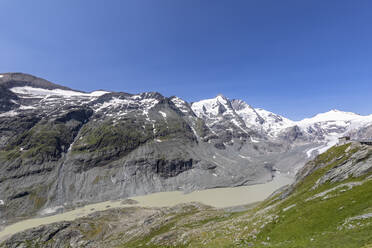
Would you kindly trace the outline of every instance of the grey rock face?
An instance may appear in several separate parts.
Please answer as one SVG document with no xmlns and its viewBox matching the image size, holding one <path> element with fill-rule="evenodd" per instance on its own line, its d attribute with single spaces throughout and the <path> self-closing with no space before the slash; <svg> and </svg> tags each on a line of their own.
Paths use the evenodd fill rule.
<svg viewBox="0 0 372 248">
<path fill-rule="evenodd" d="M 32 245 L 36 245 L 38 243 L 46 243 L 57 235 L 57 233 L 60 237 L 64 229 L 68 228 L 71 224 L 67 222 L 61 222 L 63 223 L 58 223 L 54 225 L 46 226 L 42 226 L 31 230 L 27 232 L 24 232 L 14 235 L 3 244 L 6 247 L 13 248 L 25 247 L 29 247 L 32 243 Z M 59 240 L 57 239 L 53 246 L 47 246 L 50 247 L 60 247 L 66 245 L 66 240 L 61 241 L 59 236 Z M 63 237 L 66 239 L 72 239 L 74 235 L 77 231 L 68 233 Z"/>
<path fill-rule="evenodd" d="M 123 246 L 123 243 L 127 243 L 137 238 L 144 237 L 159 229 L 165 225 L 175 221 L 180 216 L 192 216 L 189 221 L 201 221 L 209 217 L 223 214 L 214 209 L 198 204 L 189 204 L 187 205 L 178 205 L 171 208 L 153 209 L 136 207 L 110 210 L 92 213 L 86 217 L 77 219 L 73 221 L 66 221 L 47 225 L 31 229 L 25 231 L 14 235 L 2 243 L 0 243 L 1 248 L 37 247 L 54 248 L 66 247 L 77 248 L 83 247 L 90 248 L 105 247 L 109 248 L 114 247 Z M 202 214 L 191 215 L 192 211 L 206 211 L 205 216 Z"/>
<path fill-rule="evenodd" d="M 319 180 L 316 185 L 320 185 L 326 182 L 340 182 L 350 178 L 354 178 L 359 177 L 368 173 L 372 170 L 372 150 L 367 146 L 362 146 L 362 148 L 352 155 L 349 159 L 339 166 L 333 168 L 329 171 L 321 178 Z"/>
<path fill-rule="evenodd" d="M 6 112 L 11 110 L 17 107 L 18 105 L 16 102 L 17 99 L 18 101 L 18 96 L 14 93 L 7 89 L 7 88 L 0 84 L 0 113 Z"/>
</svg>

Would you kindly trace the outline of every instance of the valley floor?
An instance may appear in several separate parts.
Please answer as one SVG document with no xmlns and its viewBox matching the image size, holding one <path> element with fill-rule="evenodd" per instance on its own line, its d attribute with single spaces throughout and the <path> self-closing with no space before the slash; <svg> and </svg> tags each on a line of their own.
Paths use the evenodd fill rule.
<svg viewBox="0 0 372 248">
<path fill-rule="evenodd" d="M 22 231 L 32 228 L 62 221 L 72 221 L 78 218 L 86 216 L 95 212 L 117 208 L 129 207 L 133 206 L 140 207 L 172 207 L 178 204 L 196 202 L 216 208 L 225 208 L 246 205 L 262 201 L 268 197 L 276 190 L 293 182 L 293 178 L 289 177 L 285 175 L 277 174 L 272 181 L 267 183 L 254 185 L 229 188 L 219 188 L 196 191 L 186 194 L 180 191 L 167 192 L 163 192 L 129 198 L 135 200 L 129 204 L 122 200 L 113 201 L 109 201 L 92 204 L 66 212 L 50 216 L 30 219 L 18 222 L 6 227 L 0 231 L 0 240 Z M 53 211 L 53 209 L 47 209 L 47 213 Z"/>
</svg>

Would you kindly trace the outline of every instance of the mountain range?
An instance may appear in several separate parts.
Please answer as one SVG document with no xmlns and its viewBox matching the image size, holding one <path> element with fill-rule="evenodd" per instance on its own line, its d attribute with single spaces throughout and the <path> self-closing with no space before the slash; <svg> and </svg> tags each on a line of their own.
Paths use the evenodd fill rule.
<svg viewBox="0 0 372 248">
<path fill-rule="evenodd" d="M 231 100 L 220 94 L 214 98 L 191 103 L 177 97 L 166 97 L 156 92 L 133 94 L 100 90 L 89 93 L 71 89 L 28 74 L 18 73 L 2 73 L 0 80 L 0 221 L 4 225 L 26 217 L 60 211 L 89 203 L 163 191 L 180 190 L 187 192 L 200 189 L 257 184 L 272 180 L 279 172 L 294 176 L 310 159 L 336 145 L 340 136 L 350 136 L 354 139 L 369 139 L 372 134 L 372 116 L 363 116 L 353 113 L 333 110 L 299 121 L 294 121 L 263 109 L 253 107 L 241 100 Z"/>
</svg>

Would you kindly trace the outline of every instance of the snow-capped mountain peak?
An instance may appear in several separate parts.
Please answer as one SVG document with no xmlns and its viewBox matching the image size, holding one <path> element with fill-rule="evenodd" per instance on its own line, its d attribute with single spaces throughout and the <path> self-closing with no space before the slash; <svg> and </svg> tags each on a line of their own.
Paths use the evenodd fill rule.
<svg viewBox="0 0 372 248">
<path fill-rule="evenodd" d="M 259 124 L 263 124 L 265 121 L 257 112 L 254 108 L 245 102 L 241 100 L 234 99 L 233 101 L 232 99 L 232 105 L 237 114 L 243 119 L 247 126 L 254 126 Z"/>
<path fill-rule="evenodd" d="M 280 131 L 288 127 L 296 125 L 293 121 L 268 111 L 250 106 L 245 101 L 236 99 L 230 101 L 230 100 L 222 95 L 219 95 L 214 98 L 203 100 L 192 104 L 192 109 L 199 118 L 215 118 L 218 116 L 230 116 L 233 118 L 235 123 L 240 123 L 239 126 L 247 129 L 256 131 L 262 135 L 276 136 Z"/>
<path fill-rule="evenodd" d="M 288 119 L 281 116 L 265 110 L 258 108 L 254 108 L 245 102 L 241 100 L 233 100 L 232 105 L 237 114 L 242 118 L 246 125 L 248 127 L 255 130 L 260 132 L 263 134 L 267 134 L 271 136 L 275 136 L 283 129 L 294 125 L 294 122 Z"/>
<path fill-rule="evenodd" d="M 215 97 L 216 98 L 207 99 L 192 103 L 191 107 L 194 112 L 198 117 L 207 116 L 216 116 L 220 115 L 224 113 L 229 113 L 233 112 L 233 109 L 229 100 L 224 96 L 220 94 Z"/>
<path fill-rule="evenodd" d="M 357 119 L 361 117 L 359 114 L 357 114 L 350 112 L 346 112 L 334 109 L 327 112 L 318 114 L 311 118 L 306 118 L 298 122 L 298 124 L 307 124 L 319 122 L 336 121 L 349 121 Z"/>
<path fill-rule="evenodd" d="M 264 129 L 269 135 L 276 136 L 280 131 L 289 127 L 294 126 L 295 123 L 293 121 L 286 118 L 277 114 L 271 112 L 260 108 L 256 108 L 255 111 L 266 121 L 262 124 Z"/>
</svg>

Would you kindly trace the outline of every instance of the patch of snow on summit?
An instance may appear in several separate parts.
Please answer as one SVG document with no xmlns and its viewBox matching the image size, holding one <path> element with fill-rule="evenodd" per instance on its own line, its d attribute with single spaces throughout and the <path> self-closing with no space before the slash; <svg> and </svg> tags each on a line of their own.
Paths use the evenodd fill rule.
<svg viewBox="0 0 372 248">
<path fill-rule="evenodd" d="M 183 100 L 177 97 L 173 97 L 171 100 L 179 110 L 180 110 L 184 113 L 188 113 L 187 103 Z"/>
<path fill-rule="evenodd" d="M 361 117 L 360 115 L 351 112 L 347 112 L 336 110 L 331 110 L 331 111 L 323 113 L 318 114 L 315 116 L 311 118 L 306 118 L 298 122 L 299 125 L 304 125 L 311 124 L 319 122 L 336 121 L 349 121 L 357 119 Z"/>
<path fill-rule="evenodd" d="M 192 109 L 199 118 L 206 115 L 207 116 L 215 116 L 219 115 L 219 109 L 221 105 L 225 108 L 226 112 L 223 114 L 231 114 L 232 110 L 230 106 L 228 106 L 228 100 L 224 97 L 222 95 L 218 95 L 217 97 L 210 99 L 203 100 L 196 102 L 194 102 L 191 106 Z"/>
<path fill-rule="evenodd" d="M 66 97 L 77 96 L 84 96 L 91 97 L 104 95 L 105 94 L 109 92 L 103 91 L 95 91 L 91 93 L 86 93 L 75 91 L 70 90 L 54 89 L 52 90 L 40 88 L 36 88 L 28 86 L 23 86 L 25 87 L 14 87 L 10 89 L 13 93 L 29 95 L 44 96 L 54 95 Z"/>
<path fill-rule="evenodd" d="M 91 96 L 101 96 L 110 92 L 105 91 L 94 91 L 90 93 L 87 93 Z"/>
</svg>

